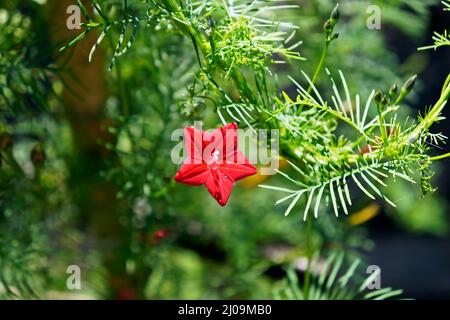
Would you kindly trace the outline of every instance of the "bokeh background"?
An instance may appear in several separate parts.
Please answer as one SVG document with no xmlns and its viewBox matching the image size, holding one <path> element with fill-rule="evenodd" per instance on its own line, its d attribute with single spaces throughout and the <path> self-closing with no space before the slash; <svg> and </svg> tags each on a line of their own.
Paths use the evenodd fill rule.
<svg viewBox="0 0 450 320">
<path fill-rule="evenodd" d="M 175 185 L 171 179 L 178 168 L 170 162 L 170 132 L 201 118 L 210 127 L 218 126 L 217 116 L 202 99 L 190 97 L 187 93 L 197 67 L 195 54 L 189 42 L 176 35 L 165 20 L 158 22 L 158 32 L 145 28 L 146 20 L 139 26 L 133 46 L 108 69 L 120 30 L 112 30 L 89 64 L 88 55 L 98 35 L 93 33 L 68 50 L 59 53 L 60 48 L 76 37 L 81 31 L 68 31 L 66 25 L 68 0 L 1 0 L 0 7 L 0 117 L 2 163 L 0 181 L 0 294 L 2 298 L 114 298 L 125 299 L 144 298 L 161 299 L 274 298 L 273 292 L 285 286 L 286 268 L 295 268 L 300 278 L 305 268 L 305 227 L 298 212 L 284 218 L 284 208 L 273 205 L 280 195 L 256 187 L 264 178 L 247 179 L 238 185 L 227 207 L 219 208 L 204 189 Z M 314 240 L 322 251 L 344 249 L 351 255 L 362 256 L 366 264 L 380 265 L 382 285 L 404 289 L 405 296 L 420 299 L 450 298 L 449 161 L 445 160 L 438 164 L 433 181 L 438 191 L 421 199 L 420 189 L 397 181 L 389 184 L 388 194 L 399 202 L 396 209 L 361 199 L 350 216 L 336 219 L 331 212 L 325 212 L 315 223 Z M 450 69 L 450 47 L 418 52 L 418 47 L 430 44 L 432 32 L 450 29 L 450 14 L 443 11 L 439 0 L 350 1 L 342 0 L 342 18 L 337 27 L 341 37 L 331 45 L 327 66 L 332 71 L 343 70 L 353 91 L 366 95 L 373 89 L 387 90 L 394 82 L 402 83 L 412 74 L 419 74 L 418 83 L 403 113 L 414 115 L 435 102 Z M 320 56 L 323 36 L 322 27 L 335 4 L 332 0 L 298 1 L 299 8 L 282 11 L 281 16 L 299 26 L 295 37 L 304 43 L 297 49 L 308 59 L 295 66 L 277 67 L 280 88 L 292 90 L 286 74 L 300 79 L 300 69 L 312 75 Z M 69 291 L 66 286 L 68 265 L 79 265 L 82 271 L 82 290 Z M 366 27 L 367 7 L 374 3 L 381 8 L 382 30 L 370 30 Z M 113 18 L 121 17 L 122 1 L 109 0 L 100 3 Z M 131 11 L 138 16 L 145 16 L 146 2 L 128 1 Z M 450 135 L 447 120 L 433 129 Z M 318 87 L 328 90 L 326 77 L 320 77 Z M 449 146 L 442 146 L 436 153 L 448 152 Z"/>
</svg>

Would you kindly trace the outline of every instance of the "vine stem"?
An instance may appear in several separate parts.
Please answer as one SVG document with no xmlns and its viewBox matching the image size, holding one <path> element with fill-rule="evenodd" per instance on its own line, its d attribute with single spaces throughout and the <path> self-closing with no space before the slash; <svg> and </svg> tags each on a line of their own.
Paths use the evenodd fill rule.
<svg viewBox="0 0 450 320">
<path fill-rule="evenodd" d="M 312 239 L 313 231 L 313 219 L 311 215 L 308 215 L 307 219 L 306 234 L 307 239 L 306 240 L 306 250 L 307 264 L 307 268 L 305 274 L 304 289 L 304 293 L 305 300 L 308 300 L 309 296 L 310 287 L 311 273 L 311 264 L 313 249 L 313 243 Z"/>
</svg>

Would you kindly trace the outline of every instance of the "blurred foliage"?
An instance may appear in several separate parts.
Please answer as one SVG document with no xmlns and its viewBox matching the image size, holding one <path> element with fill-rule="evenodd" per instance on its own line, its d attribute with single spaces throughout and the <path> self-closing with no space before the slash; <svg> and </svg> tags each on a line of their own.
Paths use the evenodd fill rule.
<svg viewBox="0 0 450 320">
<path fill-rule="evenodd" d="M 296 216 L 282 217 L 287 207 L 273 207 L 277 194 L 239 184 L 226 208 L 218 208 L 204 190 L 176 185 L 171 180 L 177 169 L 170 161 L 170 152 L 175 142 L 168 138 L 173 130 L 202 119 L 206 128 L 216 126 L 219 117 L 209 106 L 217 104 L 203 97 L 216 90 L 198 69 L 198 58 L 190 40 L 177 33 L 173 24 L 156 9 L 146 12 L 148 1 L 126 1 L 127 8 L 118 0 L 101 1 L 101 10 L 113 23 L 96 50 L 104 49 L 110 59 L 104 62 L 109 95 L 104 111 L 113 124 L 106 128 L 115 140 L 97 142 L 117 156 L 106 159 L 107 164 L 97 176 L 117 187 L 117 199 L 127 205 L 119 221 L 127 230 L 127 246 L 123 253 L 128 274 L 151 274 L 145 281 L 145 297 L 190 299 L 203 298 L 271 298 L 275 289 L 279 289 L 285 266 L 294 266 L 301 275 L 306 271 L 297 262 L 306 254 L 306 225 Z M 96 249 L 86 218 L 81 216 L 76 193 L 84 190 L 76 182 L 86 180 L 70 170 L 81 158 L 73 143 L 75 133 L 71 130 L 62 95 L 65 85 L 54 63 L 61 44 L 51 43 L 45 12 L 46 1 L 5 0 L 0 5 L 0 90 L 1 162 L 0 175 L 0 296 L 8 298 L 61 296 L 66 289 L 66 267 L 76 263 L 83 271 L 83 295 L 94 298 L 110 297 L 106 283 L 108 267 L 102 264 L 102 251 Z M 340 69 L 346 75 L 350 88 L 367 96 L 373 88 L 385 90 L 408 74 L 426 68 L 426 62 L 401 65 L 387 43 L 385 30 L 368 31 L 366 25 L 368 1 L 345 1 L 342 6 L 342 19 L 335 29 L 341 36 L 331 44 L 326 66 L 334 71 Z M 299 27 L 291 40 L 291 44 L 304 43 L 297 49 L 306 60 L 293 67 L 278 64 L 275 69 L 278 75 L 276 86 L 289 92 L 296 89 L 284 75 L 290 74 L 300 79 L 300 67 L 308 74 L 313 74 L 323 47 L 323 25 L 336 3 L 330 0 L 301 1 L 300 7 L 280 10 L 275 14 Z M 446 204 L 434 194 L 418 202 L 416 193 L 408 184 L 389 184 L 388 195 L 401 200 L 396 209 L 388 209 L 394 219 L 407 230 L 447 235 Z M 316 221 L 312 241 L 325 255 L 334 250 L 345 250 L 351 258 L 359 256 L 359 252 L 374 247 L 363 227 L 353 225 L 344 219 L 338 219 L 329 211 Z M 440 1 L 392 1 L 374 1 L 383 9 L 383 28 L 399 32 L 412 41 L 423 34 L 427 24 L 428 6 Z M 261 45 L 257 61 L 247 61 L 247 53 L 238 57 L 242 67 L 265 65 L 265 61 L 281 53 Z M 225 51 L 237 35 L 218 29 L 216 36 L 217 45 Z M 315 85 L 327 95 L 333 94 L 324 72 Z M 216 52 L 228 58 L 226 65 L 212 65 L 230 71 L 234 52 Z M 290 273 L 291 288 L 284 293 L 295 298 L 297 281 Z M 121 292 L 120 298 L 134 298 L 134 288 Z M 119 55 L 117 43 L 121 41 L 128 49 Z M 353 210 L 363 210 L 368 203 L 361 200 Z M 283 181 L 277 176 L 269 179 L 271 184 Z M 232 97 L 239 94 L 224 84 Z M 95 21 L 103 21 L 104 17 L 94 14 Z M 297 58 L 295 52 L 280 52 Z M 122 18 L 125 12 L 132 22 Z M 410 113 L 407 108 L 402 113 L 405 117 Z"/>
<path fill-rule="evenodd" d="M 276 292 L 275 296 L 277 299 L 300 300 L 382 300 L 398 298 L 403 292 L 402 290 L 395 290 L 391 288 L 381 288 L 377 280 L 381 273 L 381 269 L 366 269 L 368 275 L 366 279 L 361 280 L 362 275 L 361 260 L 355 259 L 349 263 L 347 269 L 345 266 L 346 263 L 344 254 L 339 254 L 333 253 L 324 261 L 320 261 L 317 257 L 312 261 L 314 273 L 313 284 L 309 287 L 302 286 L 300 283 L 296 273 L 291 269 L 288 270 L 285 288 Z"/>
</svg>

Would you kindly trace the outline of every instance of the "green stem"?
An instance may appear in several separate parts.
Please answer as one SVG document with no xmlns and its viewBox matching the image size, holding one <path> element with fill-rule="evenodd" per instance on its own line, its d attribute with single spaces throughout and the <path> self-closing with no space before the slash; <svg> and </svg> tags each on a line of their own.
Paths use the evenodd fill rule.
<svg viewBox="0 0 450 320">
<path fill-rule="evenodd" d="M 248 82 L 240 71 L 241 70 L 237 70 L 233 71 L 232 77 L 234 81 L 240 90 L 239 91 L 245 95 L 247 99 L 248 99 L 254 104 L 258 105 L 258 100 L 254 94 L 251 88 L 249 87 Z"/>
<path fill-rule="evenodd" d="M 312 240 L 313 232 L 313 217 L 309 214 L 307 218 L 306 235 L 306 250 L 307 264 L 307 268 L 305 274 L 304 289 L 304 293 L 305 301 L 309 299 L 310 284 L 311 278 L 311 264 L 313 249 L 313 238 Z"/>
<path fill-rule="evenodd" d="M 203 53 L 207 53 L 210 49 L 208 41 L 207 42 L 205 38 L 200 31 L 195 28 L 188 20 L 183 13 L 177 2 L 172 0 L 162 0 L 162 2 L 167 9 L 172 13 L 173 20 L 175 24 L 182 33 L 190 38 L 194 39 L 195 43 Z"/>
<path fill-rule="evenodd" d="M 440 98 L 433 107 L 423 119 L 416 127 L 411 133 L 412 134 L 408 135 L 403 143 L 404 145 L 409 144 L 411 140 L 416 140 L 419 135 L 423 131 L 428 129 L 434 122 L 436 122 L 442 111 L 446 103 L 450 96 L 450 83 L 447 83 L 446 87 L 444 87 L 442 94 Z"/>
<path fill-rule="evenodd" d="M 383 142 L 386 142 L 387 140 L 387 135 L 386 128 L 384 124 L 384 118 L 383 114 L 382 107 L 381 105 L 377 104 L 377 108 L 378 110 L 379 116 L 378 120 L 381 134 Z"/>
</svg>

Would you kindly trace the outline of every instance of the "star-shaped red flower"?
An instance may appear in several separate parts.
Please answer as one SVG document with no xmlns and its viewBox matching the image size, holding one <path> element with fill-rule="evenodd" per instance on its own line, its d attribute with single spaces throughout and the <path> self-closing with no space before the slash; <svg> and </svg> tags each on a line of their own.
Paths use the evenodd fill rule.
<svg viewBox="0 0 450 320">
<path fill-rule="evenodd" d="M 195 186 L 205 185 L 209 192 L 216 200 L 220 205 L 225 206 L 228 200 L 234 184 L 234 182 L 257 173 L 256 167 L 248 160 L 244 154 L 237 149 L 237 126 L 234 122 L 209 133 L 191 127 L 185 128 L 184 135 L 186 158 L 183 164 L 175 176 L 175 180 L 180 183 Z"/>
</svg>

